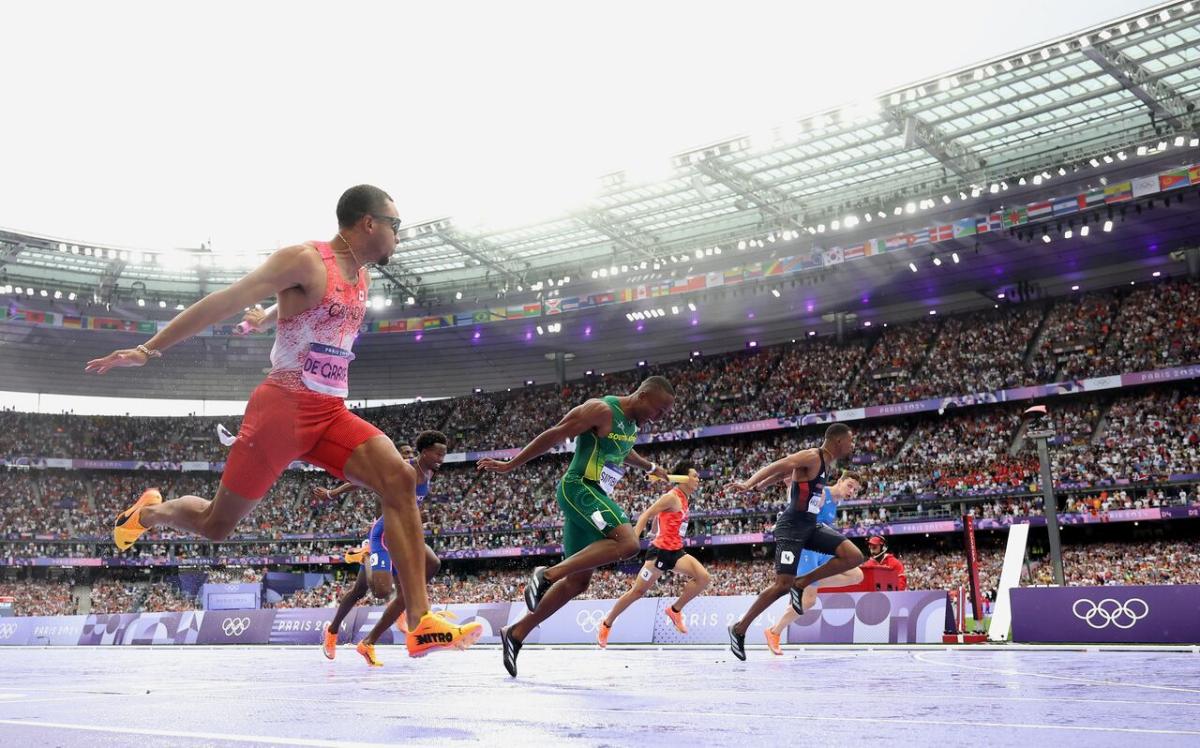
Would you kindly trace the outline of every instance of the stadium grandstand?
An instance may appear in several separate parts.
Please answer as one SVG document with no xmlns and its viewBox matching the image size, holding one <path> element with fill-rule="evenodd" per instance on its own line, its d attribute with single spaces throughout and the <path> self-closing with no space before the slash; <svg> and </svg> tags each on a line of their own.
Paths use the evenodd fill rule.
<svg viewBox="0 0 1200 748">
<path fill-rule="evenodd" d="M 852 428 L 854 449 L 838 466 L 859 475 L 861 491 L 839 501 L 826 526 L 866 554 L 865 580 L 819 596 L 851 595 L 861 633 L 864 595 L 927 592 L 947 612 L 931 625 L 941 641 L 1061 641 L 1039 634 L 1022 640 L 1017 591 L 1113 588 L 1160 610 L 1157 594 L 1200 592 L 1200 19 L 1194 2 L 1170 2 L 791 121 L 675 152 L 654 179 L 629 170 L 601 175 L 587 204 L 529 225 L 487 229 L 449 215 L 401 224 L 391 260 L 366 266 L 371 281 L 350 370 L 347 406 L 400 446 L 431 430 L 445 435 L 446 456 L 430 472 L 420 509 L 426 543 L 442 564 L 429 583 L 429 603 L 483 623 L 483 642 L 507 648 L 500 625 L 515 626 L 540 572 L 572 555 L 560 484 L 588 431 L 505 476 L 480 467 L 512 458 L 582 402 L 636 391 L 654 376 L 674 387 L 671 410 L 638 424 L 636 453 L 657 468 L 694 465 L 701 485 L 685 504 L 681 548 L 704 566 L 708 587 L 697 601 L 719 612 L 689 620 L 697 639 L 668 628 L 637 644 L 726 644 L 726 630 L 777 577 L 779 523 L 812 477 L 749 493 L 738 486 L 766 464 L 827 445 L 832 423 Z M 84 365 L 116 350 L 138 350 L 199 301 L 264 265 L 271 253 L 124 246 L 0 228 L 0 620 L 78 621 L 81 643 L 195 643 L 212 616 L 241 610 L 258 643 L 318 643 L 334 609 L 363 583 L 351 557 L 389 505 L 367 489 L 329 495 L 342 480 L 303 460 L 293 461 L 250 514 L 219 539 L 159 524 L 125 550 L 114 544 L 114 524 L 149 487 L 166 500 L 217 495 L 232 449 L 219 432 L 251 439 L 240 414 L 271 368 L 276 324 L 245 327 L 246 307 L 135 368 L 96 377 Z M 636 556 L 603 563 L 568 610 L 570 636 L 546 627 L 531 643 L 592 644 L 605 614 L 660 552 L 646 536 Z M 663 492 L 633 468 L 608 494 L 635 521 Z M 359 643 L 391 596 L 359 591 L 352 625 L 333 633 L 335 643 Z M 877 642 L 813 632 L 832 619 L 801 612 L 788 642 Z M 674 600 L 688 574 L 678 570 L 651 583 L 648 597 Z M 1191 644 L 1156 634 L 1147 639 L 1061 639 L 1065 642 Z M 310 614 L 322 624 L 293 635 L 279 623 Z M 787 606 L 785 597 L 754 630 L 754 646 Z M 65 644 L 30 627 L 24 645 Z M 903 564 L 902 581 L 880 566 L 889 555 Z M 588 664 L 572 659 L 568 679 L 586 678 Z M 905 732 L 914 741 L 968 734 Z M 536 744 L 554 731 L 525 725 Z M 1194 682 L 1175 695 L 1196 706 Z M 708 659 L 674 677 L 700 677 Z M 1174 720 L 1181 741 L 1196 727 Z"/>
</svg>

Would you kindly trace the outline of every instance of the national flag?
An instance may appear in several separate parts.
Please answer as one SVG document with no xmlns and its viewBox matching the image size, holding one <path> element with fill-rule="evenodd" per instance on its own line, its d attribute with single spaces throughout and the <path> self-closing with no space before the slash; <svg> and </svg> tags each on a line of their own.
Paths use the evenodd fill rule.
<svg viewBox="0 0 1200 748">
<path fill-rule="evenodd" d="M 885 239 L 879 238 L 869 240 L 868 244 L 870 248 L 867 255 L 877 255 L 882 254 L 888 251 L 887 243 Z"/>
<path fill-rule="evenodd" d="M 954 226 L 947 224 L 945 225 L 937 225 L 929 229 L 930 233 L 930 241 L 935 242 L 947 241 L 954 238 Z"/>
<path fill-rule="evenodd" d="M 688 291 L 695 291 L 704 290 L 706 287 L 706 275 L 702 274 L 692 276 L 688 277 Z"/>
<path fill-rule="evenodd" d="M 996 212 L 980 218 L 977 227 L 977 233 L 986 233 L 998 231 L 1003 227 L 1002 215 L 998 212 Z"/>
<path fill-rule="evenodd" d="M 1133 199 L 1132 188 L 1132 184 L 1129 180 L 1121 183 L 1105 187 L 1104 192 L 1105 197 L 1104 200 L 1106 204 L 1111 204 L 1129 201 Z"/>
<path fill-rule="evenodd" d="M 734 268 L 734 269 L 726 271 L 723 274 L 724 285 L 734 285 L 742 283 L 744 279 L 744 275 L 741 268 Z"/>
<path fill-rule="evenodd" d="M 834 247 L 823 252 L 823 263 L 828 266 L 844 263 L 844 255 L 841 247 Z"/>
<path fill-rule="evenodd" d="M 1083 210 L 1105 203 L 1105 193 L 1103 189 L 1100 189 L 1092 190 L 1086 193 L 1079 195 L 1079 199 L 1080 209 Z"/>
<path fill-rule="evenodd" d="M 851 247 L 843 248 L 843 257 L 844 261 L 849 261 L 863 258 L 867 256 L 866 250 L 868 245 L 864 244 L 860 244 Z"/>
<path fill-rule="evenodd" d="M 1188 168 L 1178 168 L 1159 175 L 1159 183 L 1160 191 L 1165 191 L 1189 186 Z"/>
<path fill-rule="evenodd" d="M 22 320 L 28 323 L 36 324 L 40 324 L 46 321 L 45 313 L 32 310 L 25 309 L 23 310 L 18 310 L 17 320 Z"/>
<path fill-rule="evenodd" d="M 475 314 L 467 312 L 469 313 L 459 313 L 454 315 L 454 326 L 469 326 L 475 324 Z"/>
<path fill-rule="evenodd" d="M 907 248 L 911 245 L 909 234 L 896 234 L 885 238 L 885 252 L 892 252 Z"/>
<path fill-rule="evenodd" d="M 930 242 L 930 233 L 928 228 L 924 228 L 916 231 L 908 236 L 909 246 L 915 246 L 927 244 Z"/>
<path fill-rule="evenodd" d="M 422 320 L 422 325 L 423 329 L 436 329 L 442 326 L 443 321 L 441 317 L 424 317 Z"/>
<path fill-rule="evenodd" d="M 644 300 L 649 298 L 649 294 L 647 286 L 644 284 L 638 286 L 634 289 L 636 300 Z"/>
<path fill-rule="evenodd" d="M 82 318 L 77 316 L 64 316 L 63 319 L 62 324 L 64 328 L 79 329 L 82 327 Z"/>
<path fill-rule="evenodd" d="M 783 263 L 779 260 L 775 260 L 768 263 L 764 271 L 766 276 L 779 275 L 783 273 Z"/>
<path fill-rule="evenodd" d="M 1079 199 L 1079 195 L 1056 198 L 1052 201 L 1053 205 L 1053 215 L 1058 216 L 1072 214 L 1080 211 Z"/>
<path fill-rule="evenodd" d="M 472 321 L 475 323 L 484 324 L 491 321 L 491 312 L 487 310 L 479 310 L 471 313 Z"/>
<path fill-rule="evenodd" d="M 763 266 L 761 262 L 757 262 L 747 266 L 744 269 L 744 279 L 748 281 L 762 277 L 763 273 Z"/>
<path fill-rule="evenodd" d="M 977 218 L 965 218 L 954 222 L 953 227 L 953 234 L 954 238 L 964 238 L 974 236 L 977 232 Z"/>
<path fill-rule="evenodd" d="M 519 305 L 509 306 L 506 309 L 506 320 L 518 320 L 524 318 L 524 311 L 523 306 Z"/>
<path fill-rule="evenodd" d="M 619 298 L 621 302 L 629 302 L 635 300 L 635 293 L 634 289 L 628 288 L 619 290 Z"/>
<path fill-rule="evenodd" d="M 486 311 L 489 317 L 489 321 L 498 321 L 507 319 L 507 309 L 504 307 L 499 307 L 497 308 L 490 308 Z"/>
<path fill-rule="evenodd" d="M 395 320 L 385 320 L 380 322 L 380 332 L 405 332 L 408 328 L 407 321 L 404 319 L 397 319 Z"/>
<path fill-rule="evenodd" d="M 563 311 L 571 311 L 579 309 L 580 306 L 579 297 L 569 297 L 562 299 L 561 307 Z"/>
<path fill-rule="evenodd" d="M 1026 213 L 1029 220 L 1036 220 L 1041 218 L 1048 217 L 1053 214 L 1053 202 L 1048 200 L 1028 204 L 1026 207 Z"/>
<path fill-rule="evenodd" d="M 1200 184 L 1200 164 L 1189 167 L 1188 171 L 1190 184 L 1195 185 Z"/>
<path fill-rule="evenodd" d="M 1002 227 L 1007 228 L 1028 223 L 1029 218 L 1027 208 L 1022 205 L 1015 206 L 1001 213 Z"/>
<path fill-rule="evenodd" d="M 544 313 L 547 315 L 556 315 L 561 313 L 561 298 L 548 298 L 543 302 L 544 308 Z"/>
<path fill-rule="evenodd" d="M 542 313 L 542 302 L 534 302 L 529 304 L 525 304 L 522 309 L 524 317 L 531 317 L 540 316 Z"/>
<path fill-rule="evenodd" d="M 724 285 L 724 274 L 721 272 L 711 272 L 706 274 L 706 286 L 710 288 L 720 287 Z"/>
<path fill-rule="evenodd" d="M 419 331 L 423 329 L 423 318 L 407 318 L 406 321 L 407 331 Z"/>
<path fill-rule="evenodd" d="M 1132 194 L 1134 198 L 1158 193 L 1160 190 L 1158 176 L 1153 176 L 1135 178 L 1131 181 L 1132 187 Z"/>
<path fill-rule="evenodd" d="M 671 290 L 671 283 L 669 282 L 654 284 L 651 288 L 651 297 L 656 298 L 669 295 Z"/>
<path fill-rule="evenodd" d="M 588 299 L 591 303 L 592 306 L 598 306 L 616 303 L 616 297 L 614 293 L 610 292 L 605 293 L 589 295 Z"/>
</svg>

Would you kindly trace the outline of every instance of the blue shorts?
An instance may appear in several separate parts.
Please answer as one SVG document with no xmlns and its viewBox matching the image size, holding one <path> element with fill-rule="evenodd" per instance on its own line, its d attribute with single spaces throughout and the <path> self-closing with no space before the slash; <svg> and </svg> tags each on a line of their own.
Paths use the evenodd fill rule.
<svg viewBox="0 0 1200 748">
<path fill-rule="evenodd" d="M 383 538 L 384 526 L 383 518 L 379 517 L 372 526 L 369 536 L 369 562 L 371 571 L 383 571 L 394 574 L 395 570 Z"/>
<path fill-rule="evenodd" d="M 802 575 L 814 570 L 832 558 L 833 556 L 806 549 L 802 551 L 796 571 L 796 576 Z"/>
</svg>

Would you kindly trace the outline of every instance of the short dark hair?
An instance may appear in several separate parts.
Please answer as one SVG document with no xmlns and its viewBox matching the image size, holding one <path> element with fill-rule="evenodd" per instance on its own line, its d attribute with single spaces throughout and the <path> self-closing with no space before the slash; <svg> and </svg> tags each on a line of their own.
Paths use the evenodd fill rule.
<svg viewBox="0 0 1200 748">
<path fill-rule="evenodd" d="M 862 485 L 863 483 L 863 479 L 861 474 L 855 471 L 847 470 L 843 470 L 838 480 L 853 480 Z"/>
<path fill-rule="evenodd" d="M 694 464 L 689 460 L 682 460 L 674 466 L 670 474 L 673 475 L 688 475 L 692 469 L 696 469 Z"/>
<path fill-rule="evenodd" d="M 659 390 L 672 397 L 675 397 L 675 390 L 672 384 L 663 376 L 655 375 L 643 380 L 638 389 L 643 391 L 654 390 Z"/>
<path fill-rule="evenodd" d="M 434 430 L 420 432 L 415 443 L 415 448 L 417 452 L 421 452 L 438 444 L 448 445 L 448 439 L 442 432 Z"/>
<path fill-rule="evenodd" d="M 362 217 L 369 214 L 380 214 L 386 207 L 386 203 L 392 200 L 391 196 L 381 189 L 371 185 L 361 184 L 348 189 L 343 193 L 338 202 L 336 211 L 339 228 L 350 228 Z"/>
<path fill-rule="evenodd" d="M 850 434 L 851 430 L 849 426 L 843 423 L 834 423 L 827 428 L 825 434 L 825 440 L 830 441 Z"/>
</svg>

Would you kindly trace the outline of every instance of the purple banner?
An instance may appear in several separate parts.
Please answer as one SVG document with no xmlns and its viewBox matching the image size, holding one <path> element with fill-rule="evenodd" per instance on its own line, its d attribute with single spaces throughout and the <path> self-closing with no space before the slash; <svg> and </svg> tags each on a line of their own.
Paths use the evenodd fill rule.
<svg viewBox="0 0 1200 748">
<path fill-rule="evenodd" d="M 206 645 L 235 644 L 266 644 L 272 634 L 272 626 L 277 610 L 243 610 L 239 611 L 208 611 L 203 615 L 196 643 Z"/>
<path fill-rule="evenodd" d="M 675 597 L 662 597 L 653 599 L 657 604 L 652 624 L 654 644 L 714 644 L 727 643 L 729 639 L 727 627 L 739 620 L 747 611 L 756 596 L 716 596 L 696 598 L 683 609 L 683 619 L 689 633 L 681 634 L 664 614 L 667 607 L 675 602 Z M 786 595 L 771 606 L 753 622 L 747 632 L 746 640 L 750 645 L 764 642 L 764 630 L 777 622 L 789 605 Z"/>
<path fill-rule="evenodd" d="M 610 599 L 600 600 L 573 600 L 532 631 L 525 641 L 531 644 L 540 643 L 544 644 L 595 643 L 599 625 L 615 601 Z M 643 598 L 632 605 L 621 615 L 613 629 L 610 642 L 651 642 L 655 625 L 655 618 L 660 598 Z M 522 602 L 511 604 L 508 623 L 512 623 L 525 616 L 526 608 Z"/>
<path fill-rule="evenodd" d="M 78 645 L 87 616 L 79 615 L 71 616 L 35 617 L 27 619 L 33 621 L 28 631 L 25 644 L 36 646 L 45 646 Z M 8 622 L 22 619 L 8 619 Z"/>
<path fill-rule="evenodd" d="M 1139 643 L 1200 644 L 1200 585 L 1162 585 L 1158 586 L 1116 586 L 1049 588 L 1017 588 L 1010 591 L 1013 612 L 1012 639 L 1019 642 L 1094 643 Z"/>
<path fill-rule="evenodd" d="M 203 608 L 207 610 L 227 610 L 256 609 L 261 606 L 261 595 L 262 587 L 261 583 L 205 583 L 201 589 L 201 599 Z"/>
<path fill-rule="evenodd" d="M 269 625 L 269 644 L 319 644 L 322 640 L 324 631 L 328 626 L 336 613 L 336 607 L 309 609 L 303 608 L 274 610 L 274 622 Z M 343 621 L 343 630 L 347 629 L 347 621 Z"/>
<path fill-rule="evenodd" d="M 788 643 L 939 643 L 946 629 L 948 597 L 944 591 L 906 591 L 902 592 L 866 592 L 818 594 L 816 603 L 788 627 Z"/>
</svg>

